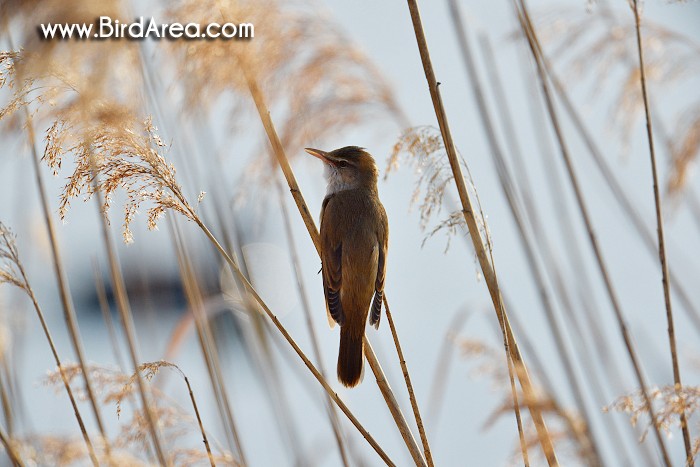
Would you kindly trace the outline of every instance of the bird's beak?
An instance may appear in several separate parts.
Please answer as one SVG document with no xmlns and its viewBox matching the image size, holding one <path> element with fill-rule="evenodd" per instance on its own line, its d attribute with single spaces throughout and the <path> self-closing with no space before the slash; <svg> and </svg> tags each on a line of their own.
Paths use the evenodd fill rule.
<svg viewBox="0 0 700 467">
<path fill-rule="evenodd" d="M 305 151 L 309 154 L 321 160 L 325 163 L 330 164 L 332 163 L 331 159 L 328 157 L 328 153 L 324 151 L 318 149 L 310 148 L 305 148 Z"/>
</svg>

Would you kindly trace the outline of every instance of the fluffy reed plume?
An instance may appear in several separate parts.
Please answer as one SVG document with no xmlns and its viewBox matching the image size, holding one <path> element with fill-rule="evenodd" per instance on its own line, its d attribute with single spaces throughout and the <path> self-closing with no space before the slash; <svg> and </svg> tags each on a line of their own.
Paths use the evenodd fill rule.
<svg viewBox="0 0 700 467">
<path fill-rule="evenodd" d="M 695 163 L 697 157 L 700 152 L 700 102 L 698 102 L 679 119 L 679 124 L 677 124 L 675 133 L 670 140 L 671 144 L 671 156 L 672 160 L 671 171 L 669 175 L 666 189 L 668 194 L 674 195 L 680 192 L 686 185 L 690 176 L 691 168 Z"/>
<path fill-rule="evenodd" d="M 95 192 L 93 181 L 94 174 L 101 175 L 96 187 L 104 194 L 104 212 L 110 208 L 115 191 L 120 187 L 124 190 L 127 198 L 124 205 L 123 237 L 126 244 L 134 241 L 130 226 L 143 203 L 148 203 L 147 216 L 147 225 L 150 230 L 156 229 L 158 220 L 164 216 L 166 210 L 171 209 L 192 220 L 195 211 L 185 198 L 175 176 L 175 167 L 168 163 L 163 154 L 167 146 L 157 134 L 149 116 L 139 129 L 132 114 L 125 108 L 110 104 L 98 104 L 99 108 L 93 111 L 93 125 L 84 125 L 79 122 L 60 120 L 54 123 L 47 132 L 44 159 L 57 174 L 65 154 L 73 154 L 76 165 L 65 186 L 60 198 L 59 215 L 64 218 L 72 199 L 84 194 L 89 199 Z M 204 196 L 200 193 L 199 200 Z"/>
<path fill-rule="evenodd" d="M 219 465 L 238 465 L 230 453 L 223 451 L 215 455 L 209 452 L 208 438 L 202 427 L 197 407 L 186 377 L 177 365 L 164 361 L 158 361 L 141 364 L 138 370 L 147 381 L 151 381 L 162 369 L 171 369 L 180 375 L 187 385 L 193 404 L 196 420 L 164 393 L 155 387 L 151 388 L 153 400 L 152 409 L 157 417 L 164 442 L 169 445 L 168 453 L 173 465 L 201 465 L 215 463 Z M 131 405 L 139 395 L 136 383 L 137 374 L 128 375 L 113 369 L 93 365 L 89 369 L 91 379 L 102 404 L 114 406 L 116 417 L 122 418 L 125 403 Z M 130 411 L 131 417 L 122 423 L 120 431 L 112 442 L 114 449 L 112 454 L 115 459 L 121 459 L 125 456 L 132 456 L 134 463 L 147 465 L 146 461 L 140 453 L 148 453 L 150 448 L 150 434 L 147 420 L 142 409 L 133 407 Z M 80 382 L 81 368 L 77 365 L 64 365 L 64 372 L 69 382 L 75 385 L 73 392 L 82 399 L 86 399 L 86 394 L 76 385 Z M 56 371 L 49 373 L 44 382 L 51 387 L 61 383 L 61 375 Z M 85 456 L 84 448 L 78 447 L 71 450 L 74 457 L 73 462 Z M 206 450 L 188 445 L 189 440 L 204 439 Z M 48 451 L 43 455 L 54 455 L 61 450 Z M 64 463 L 51 465 L 68 465 Z"/>
<path fill-rule="evenodd" d="M 684 386 L 677 390 L 672 384 L 650 390 L 650 397 L 656 408 L 656 416 L 655 425 L 670 436 L 674 427 L 680 427 L 680 416 L 684 411 L 689 421 L 694 414 L 700 411 L 700 386 Z M 640 417 L 648 414 L 645 401 L 638 391 L 621 397 L 603 409 L 605 412 L 616 411 L 625 413 L 630 417 L 631 425 L 636 426 Z M 697 462 L 700 451 L 700 437 L 693 439 L 693 459 Z M 648 421 L 642 436 L 642 440 L 645 438 L 651 425 L 651 420 Z"/>
<path fill-rule="evenodd" d="M 13 439 L 19 456 L 26 465 L 41 465 L 66 466 L 84 463 L 87 455 L 84 443 L 79 438 L 42 434 Z M 128 451 L 115 449 L 111 453 L 111 465 L 127 465 L 135 467 L 147 466 L 151 465 Z M 109 465 L 107 459 L 103 458 L 104 465 Z"/>
<path fill-rule="evenodd" d="M 246 75 L 253 76 L 262 87 L 286 152 L 292 158 L 311 142 L 321 146 L 325 138 L 334 137 L 351 126 L 376 119 L 400 114 L 391 89 L 377 69 L 330 18 L 319 14 L 316 5 L 292 4 L 275 0 L 248 0 L 236 1 L 207 0 L 203 1 L 179 1 L 168 13 L 172 21 L 192 21 L 206 23 L 214 19 L 255 24 L 255 38 L 251 40 L 175 41 L 171 43 L 176 60 L 178 84 L 182 85 L 186 108 L 200 113 L 227 97 L 233 96 L 231 114 L 233 121 L 247 121 L 251 109 Z M 266 157 L 255 157 L 250 170 L 259 177 L 269 178 L 274 161 Z"/>
<path fill-rule="evenodd" d="M 612 101 L 610 118 L 614 128 L 619 130 L 624 148 L 629 146 L 633 130 L 644 114 L 643 102 L 639 86 L 640 79 L 638 62 L 636 58 L 636 37 L 627 11 L 616 12 L 603 7 L 592 10 L 592 14 L 584 15 L 572 10 L 560 10 L 544 17 L 539 25 L 542 41 L 552 47 L 551 58 L 567 69 L 570 83 L 586 78 L 592 78 L 595 83 L 590 93 L 595 96 L 605 89 L 611 89 L 616 96 Z M 645 69 L 647 81 L 657 97 L 657 104 L 663 102 L 661 96 L 676 89 L 682 84 L 687 84 L 700 73 L 700 46 L 691 39 L 645 19 L 644 32 Z M 665 135 L 665 143 L 672 159 L 671 170 L 667 183 L 667 192 L 676 195 L 686 182 L 690 165 L 700 151 L 700 103 L 695 102 L 681 112 L 684 121 L 672 135 Z"/>
<path fill-rule="evenodd" d="M 385 179 L 393 172 L 399 169 L 402 164 L 408 165 L 414 169 L 417 179 L 411 201 L 412 206 L 419 202 L 420 225 L 423 230 L 427 229 L 433 218 L 441 212 L 445 201 L 446 189 L 452 185 L 454 177 L 447 159 L 442 138 L 438 129 L 431 126 L 420 126 L 406 129 L 400 136 L 393 148 L 387 164 Z M 451 239 L 456 234 L 468 235 L 468 231 L 462 212 L 458 210 L 452 212 L 444 219 L 438 222 L 428 233 L 423 243 L 439 232 L 445 231 L 447 235 L 446 251 L 449 247 Z M 490 239 L 484 216 L 479 202 L 479 211 L 476 215 L 480 230 L 484 238 Z M 460 162 L 468 178 L 468 186 L 478 203 L 478 195 L 474 187 L 468 167 L 465 161 L 460 156 Z"/>
<path fill-rule="evenodd" d="M 2 223 L 0 223 L 0 283 L 5 283 L 15 286 L 28 293 L 28 283 L 24 280 L 20 266 L 19 256 L 16 244 L 16 235 L 7 227 Z"/>
<path fill-rule="evenodd" d="M 509 380 L 508 369 L 504 366 L 501 351 L 481 340 L 461 337 L 455 337 L 454 342 L 463 358 L 471 364 L 470 373 L 472 377 L 489 381 L 493 389 L 503 391 L 502 403 L 496 407 L 483 425 L 486 429 L 493 426 L 500 417 L 513 415 L 513 400 L 509 390 Z M 579 460 L 589 458 L 590 443 L 586 439 L 585 422 L 577 411 L 563 408 L 546 390 L 539 388 L 536 392 L 536 403 L 545 416 L 548 428 L 560 459 L 564 463 L 563 459 Z M 534 429 L 526 429 L 525 434 L 526 444 L 531 455 L 536 456 L 542 453 L 537 448 L 539 442 L 538 435 Z M 521 454 L 519 445 L 514 447 L 512 458 L 513 465 L 517 465 Z M 546 463 L 544 458 L 539 459 L 535 458 L 534 466 Z M 519 391 L 518 399 L 524 401 L 526 396 Z"/>
<path fill-rule="evenodd" d="M 21 47 L 21 51 L 0 52 L 0 88 L 7 87 L 11 93 L 0 105 L 0 120 L 26 105 L 37 124 L 50 124 L 59 118 L 75 118 L 82 114 L 86 120 L 91 116 L 86 110 L 94 100 L 113 100 L 133 107 L 140 102 L 139 96 L 142 87 L 138 49 L 138 44 L 133 41 L 109 41 L 41 40 L 37 32 L 38 23 L 93 23 L 98 16 L 103 15 L 121 19 L 120 2 L 113 0 L 98 2 L 83 0 L 46 0 L 39 2 L 0 1 L 0 12 L 8 25 L 19 23 L 17 30 L 26 32 L 17 41 Z M 7 130 L 17 130 L 18 124 L 6 126 Z"/>
</svg>

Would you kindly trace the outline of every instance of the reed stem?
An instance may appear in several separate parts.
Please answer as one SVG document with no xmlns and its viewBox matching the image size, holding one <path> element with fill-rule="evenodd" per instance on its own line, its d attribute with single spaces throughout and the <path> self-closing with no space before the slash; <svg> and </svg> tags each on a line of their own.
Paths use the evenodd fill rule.
<svg viewBox="0 0 700 467">
<path fill-rule="evenodd" d="M 320 372 L 325 378 L 326 372 L 317 335 L 313 326 L 311 307 L 305 285 L 303 280 L 301 268 L 297 250 L 294 239 L 290 217 L 285 204 L 282 187 L 279 182 L 275 179 L 275 186 L 278 192 L 278 197 L 283 219 L 285 232 L 290 252 L 290 258 L 292 262 L 307 327 L 311 340 L 313 352 Z M 327 410 L 342 462 L 345 467 L 349 467 L 349 462 L 344 441 L 343 442 L 342 430 L 335 407 L 327 394 L 324 394 L 326 401 Z"/>
<path fill-rule="evenodd" d="M 553 101 L 550 94 L 545 70 L 541 59 L 542 51 L 535 31 L 529 16 L 524 0 L 512 0 L 520 24 L 527 39 L 537 67 L 540 84 L 546 103 L 551 122 L 556 135 L 562 157 L 565 163 L 581 215 L 585 224 L 598 267 L 617 320 L 624 343 L 631 361 L 641 392 L 645 400 L 652 421 L 652 425 L 661 454 L 667 467 L 671 466 L 670 459 L 659 428 L 655 422 L 656 418 L 644 375 L 629 334 L 624 316 L 614 289 L 594 231 L 589 213 L 560 127 Z"/>
<path fill-rule="evenodd" d="M 558 465 L 553 443 L 547 428 L 531 381 L 507 317 L 494 267 L 489 258 L 486 247 L 483 242 L 470 197 L 462 174 L 460 165 L 432 65 L 416 0 L 407 0 L 419 50 L 431 97 L 458 192 L 464 217 L 468 227 L 471 239 L 491 297 L 499 322 L 502 326 L 504 342 L 508 358 L 512 359 L 515 370 L 525 395 L 524 399 L 528 407 L 537 431 L 538 437 L 549 466 Z M 519 412 L 515 404 L 516 410 L 516 420 L 520 420 Z"/>
<path fill-rule="evenodd" d="M 635 21 L 636 42 L 638 51 L 641 87 L 644 105 L 648 141 L 652 174 L 657 226 L 659 258 L 662 272 L 662 282 L 668 327 L 668 333 L 675 389 L 681 401 L 683 400 L 681 396 L 682 385 L 677 353 L 674 322 L 669 283 L 667 258 L 665 244 L 662 208 L 658 179 L 651 115 L 646 78 L 641 30 L 641 15 L 639 9 L 638 0 L 633 0 L 633 9 Z M 686 465 L 691 467 L 693 463 L 693 451 L 686 413 L 684 405 L 681 405 L 680 418 L 686 456 Z M 651 420 L 654 425 L 656 420 Z"/>
<path fill-rule="evenodd" d="M 88 434 L 71 387 L 64 369 L 53 339 L 45 319 L 44 314 L 38 302 L 21 263 L 17 260 L 16 265 L 21 275 L 25 290 L 31 301 L 39 319 L 43 331 L 49 345 L 62 381 L 67 393 L 76 418 L 78 422 L 83 438 L 88 449 L 89 455 L 94 466 L 99 467 L 99 462 L 93 445 Z"/>
<path fill-rule="evenodd" d="M 12 463 L 16 467 L 24 467 L 24 464 L 12 445 L 12 440 L 8 436 L 4 429 L 0 428 L 0 442 L 4 447 L 6 452 Z"/>
<path fill-rule="evenodd" d="M 103 208 L 104 204 L 102 193 L 99 188 L 97 171 L 93 160 L 93 172 L 92 181 L 101 225 L 103 245 L 107 254 L 115 300 L 120 314 L 125 333 L 132 365 L 136 374 L 136 379 L 145 416 L 159 463 L 164 467 L 170 465 L 163 450 L 155 417 L 148 396 L 148 389 L 139 370 L 139 361 L 136 339 L 136 333 L 131 310 L 123 278 L 115 249 L 107 215 Z"/>
</svg>

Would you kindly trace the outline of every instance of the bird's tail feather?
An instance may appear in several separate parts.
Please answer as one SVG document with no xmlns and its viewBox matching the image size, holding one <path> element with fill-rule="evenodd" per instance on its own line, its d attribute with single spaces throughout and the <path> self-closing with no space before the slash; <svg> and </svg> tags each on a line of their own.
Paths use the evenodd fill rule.
<svg viewBox="0 0 700 467">
<path fill-rule="evenodd" d="M 337 373 L 339 381 L 346 387 L 354 387 L 362 380 L 363 372 L 363 335 L 357 336 L 353 335 L 347 327 L 341 327 L 340 338 L 340 344 L 337 368 Z"/>
</svg>

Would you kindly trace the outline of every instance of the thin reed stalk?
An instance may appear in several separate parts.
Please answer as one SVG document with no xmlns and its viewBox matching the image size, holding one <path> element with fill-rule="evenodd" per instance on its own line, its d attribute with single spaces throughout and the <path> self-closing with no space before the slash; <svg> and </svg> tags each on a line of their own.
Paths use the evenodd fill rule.
<svg viewBox="0 0 700 467">
<path fill-rule="evenodd" d="M 277 357 L 272 350 L 270 342 L 276 340 L 272 333 L 272 329 L 268 322 L 262 314 L 253 311 L 250 315 L 255 330 L 254 335 L 258 338 L 256 355 L 262 356 L 258 365 L 263 380 L 263 384 L 278 422 L 275 426 L 281 436 L 287 443 L 289 449 L 294 459 L 294 463 L 298 465 L 306 465 L 309 461 L 304 458 L 304 452 L 298 436 L 298 431 L 294 424 L 293 415 L 290 409 L 289 399 L 285 390 L 287 386 L 280 379 L 280 373 L 277 362 Z M 245 255 L 241 254 L 238 264 L 242 266 L 242 272 L 250 282 L 251 278 Z M 244 299 L 246 304 L 253 301 L 247 294 Z M 242 235 L 239 235 L 238 239 L 242 239 Z"/>
<path fill-rule="evenodd" d="M 553 101 L 550 94 L 546 73 L 541 58 L 543 54 L 528 12 L 524 0 L 513 0 L 513 5 L 522 29 L 525 34 L 537 67 L 540 84 L 546 103 L 551 122 L 556 135 L 562 157 L 565 163 L 571 184 L 574 191 L 581 215 L 585 224 L 598 267 L 617 320 L 623 340 L 632 364 L 639 385 L 646 402 L 661 455 L 667 467 L 671 465 L 667 450 L 658 426 L 654 422 L 656 418 L 650 397 L 647 388 L 647 384 L 627 328 L 626 322 L 599 246 L 585 201 L 560 127 Z"/>
<path fill-rule="evenodd" d="M 145 363 L 141 365 L 137 372 L 141 372 L 145 369 L 151 371 L 156 371 L 162 367 L 166 367 L 171 369 L 178 373 L 182 377 L 187 388 L 190 399 L 198 424 L 199 429 L 202 436 L 205 447 L 211 466 L 215 467 L 214 457 L 211 451 L 209 443 L 200 415 L 197 403 L 191 386 L 188 378 L 184 372 L 176 365 L 167 361 L 161 360 L 161 361 L 149 363 Z"/>
<path fill-rule="evenodd" d="M 438 425 L 440 415 L 444 400 L 444 394 L 447 387 L 447 383 L 449 371 L 454 353 L 454 337 L 458 335 L 471 313 L 461 312 L 456 313 L 448 325 L 436 360 L 434 374 L 432 381 L 432 386 L 429 395 L 429 400 L 426 411 L 426 422 L 432 426 L 434 433 Z"/>
<path fill-rule="evenodd" d="M 503 337 L 504 346 L 506 353 L 506 357 L 511 394 L 518 432 L 519 444 L 524 467 L 530 467 L 527 443 L 525 437 L 520 409 L 519 399 L 515 381 L 514 370 L 514 363 L 510 353 L 510 344 L 506 331 L 505 333 L 506 323 L 506 316 L 504 312 L 497 314 L 500 332 Z M 550 466 L 559 464 L 556 461 L 552 463 L 548 461 Z M 531 401 L 531 404 L 537 405 L 539 401 Z M 541 437 L 538 430 L 538 438 Z M 548 457 L 546 451 L 544 457 Z M 518 380 L 520 377 L 520 373 L 518 373 Z M 554 452 L 552 446 L 552 453 Z"/>
<path fill-rule="evenodd" d="M 700 199 L 696 193 L 694 192 L 692 188 L 689 188 L 686 193 L 686 197 L 688 206 L 691 213 L 697 229 L 700 231 Z M 671 277 L 673 282 L 675 282 L 672 275 Z"/>
<path fill-rule="evenodd" d="M 242 466 L 247 465 L 246 457 L 225 386 L 218 353 L 211 328 L 208 323 L 204 310 L 204 306 L 201 291 L 192 267 L 191 262 L 184 247 L 180 232 L 171 218 L 169 223 L 171 236 L 174 246 L 186 299 L 193 315 L 198 338 L 214 393 L 223 423 L 232 448 L 238 453 Z"/>
<path fill-rule="evenodd" d="M 4 447 L 7 454 L 11 461 L 14 466 L 19 467 L 23 467 L 24 464 L 12 445 L 12 440 L 8 436 L 4 429 L 0 428 L 0 441 Z"/>
<path fill-rule="evenodd" d="M 279 138 L 273 124 L 262 94 L 257 82 L 250 75 L 250 71 L 245 64 L 242 68 L 245 74 L 248 86 L 252 97 L 274 153 L 286 179 L 295 202 L 318 253 L 320 254 L 320 237 L 314 221 L 304 200 Z M 369 341 L 365 335 L 363 339 L 366 358 L 374 374 L 378 385 L 408 449 L 417 465 L 426 465 L 426 461 L 407 424 L 396 399 L 380 366 Z M 427 444 L 427 440 L 423 440 L 424 444 Z"/>
<path fill-rule="evenodd" d="M 109 335 L 110 341 L 117 365 L 123 373 L 125 370 L 125 366 L 119 347 L 119 341 L 113 321 L 111 311 L 107 297 L 104 282 L 100 272 L 99 266 L 96 260 L 93 263 L 93 268 L 95 288 L 102 315 Z"/>
<path fill-rule="evenodd" d="M 311 311 L 311 307 L 305 285 L 302 276 L 300 263 L 296 246 L 294 239 L 290 216 L 286 207 L 281 184 L 275 179 L 275 186 L 278 192 L 278 198 L 283 219 L 285 234 L 287 237 L 290 257 L 293 267 L 303 311 L 305 316 L 305 322 L 309 333 L 312 345 L 312 348 L 320 373 L 326 378 L 326 372 L 317 336 L 313 324 Z M 345 446 L 342 434 L 342 428 L 339 421 L 335 407 L 327 394 L 324 394 L 326 402 L 327 411 L 342 462 L 345 467 L 349 467 L 349 463 Z"/>
<path fill-rule="evenodd" d="M 103 208 L 104 204 L 103 197 L 98 184 L 98 175 L 94 169 L 95 164 L 92 160 L 93 168 L 92 179 L 101 226 L 103 243 L 104 248 L 107 254 L 115 300 L 120 314 L 126 337 L 131 363 L 136 373 L 136 379 L 145 416 L 149 429 L 152 441 L 159 463 L 164 467 L 171 464 L 165 456 L 165 452 L 162 447 L 156 420 L 148 396 L 148 389 L 141 374 L 138 370 L 140 364 L 138 355 L 134 322 L 123 278 L 115 249 L 108 219 L 108 214 Z"/>
<path fill-rule="evenodd" d="M 8 388 L 4 379 L 2 369 L 0 369 L 0 399 L 2 403 L 3 413 L 5 420 L 8 435 L 12 437 L 14 433 L 14 413 L 12 405 L 10 401 L 10 395 L 8 392 Z"/>
<path fill-rule="evenodd" d="M 417 425 L 420 437 L 422 441 L 425 457 L 429 467 L 433 467 L 434 465 L 427 437 L 416 399 L 410 376 L 405 360 L 388 302 L 385 295 L 383 301 L 387 318 L 399 359 L 400 364 L 409 395 L 409 398 Z"/>
<path fill-rule="evenodd" d="M 525 399 L 537 431 L 538 437 L 549 466 L 558 465 L 552 439 L 548 431 L 524 362 L 508 320 L 502 299 L 495 270 L 481 236 L 470 197 L 464 181 L 459 162 L 430 58 L 426 40 L 416 0 L 407 0 L 419 50 L 431 97 L 458 192 L 462 208 L 462 212 L 468 227 L 471 239 L 489 291 L 499 322 L 502 327 L 504 341 L 510 370 L 511 358 L 525 396 Z M 515 403 L 516 420 L 520 421 L 520 414 Z M 520 423 L 518 423 L 520 432 L 522 430 Z"/>
<path fill-rule="evenodd" d="M 192 404 L 195 413 L 199 428 L 203 438 L 203 442 L 209 459 L 211 467 L 216 467 L 213 455 L 211 451 L 210 445 L 203 425 L 199 411 L 188 377 L 183 374 L 184 381 L 185 381 Z"/>
<path fill-rule="evenodd" d="M 48 343 L 65 389 L 68 395 L 74 414 L 79 425 L 82 436 L 87 448 L 90 459 L 95 467 L 99 467 L 99 462 L 92 442 L 88 434 L 82 417 L 79 410 L 74 394 L 64 370 L 61 359 L 59 355 L 52 336 L 45 319 L 44 314 L 38 302 L 19 257 L 18 253 L 9 232 L 4 225 L 0 224 L 0 232 L 1 242 L 0 246 L 2 257 L 7 259 L 12 262 L 12 267 L 19 273 L 19 277 L 10 277 L 3 269 L 1 278 L 3 282 L 8 282 L 23 290 L 30 299 L 39 319 L 43 332 Z"/>
<path fill-rule="evenodd" d="M 634 13 L 636 38 L 639 62 L 640 76 L 640 81 L 644 105 L 648 141 L 652 174 L 657 226 L 659 258 L 662 271 L 662 284 L 667 318 L 669 343 L 673 370 L 674 385 L 679 397 L 682 388 L 681 377 L 677 353 L 674 322 L 669 283 L 667 257 L 666 252 L 662 209 L 658 179 L 652 124 L 645 69 L 641 30 L 641 17 L 638 0 L 633 0 L 632 7 Z M 693 463 L 693 451 L 685 407 L 681 405 L 680 419 L 686 455 L 686 464 L 690 467 Z M 656 420 L 652 420 L 652 424 L 656 424 Z"/>
</svg>

